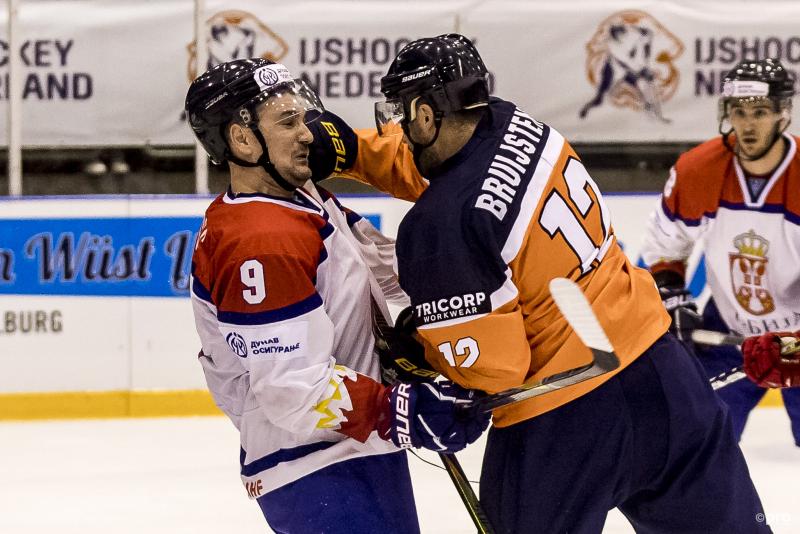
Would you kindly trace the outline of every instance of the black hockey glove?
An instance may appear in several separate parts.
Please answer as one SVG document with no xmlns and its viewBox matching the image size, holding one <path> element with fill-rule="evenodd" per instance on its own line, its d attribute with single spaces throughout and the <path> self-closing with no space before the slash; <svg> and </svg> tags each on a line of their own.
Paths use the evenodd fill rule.
<svg viewBox="0 0 800 534">
<path fill-rule="evenodd" d="M 663 303 L 672 320 L 670 331 L 683 342 L 691 343 L 691 335 L 694 330 L 702 327 L 703 321 L 692 295 L 685 287 L 684 279 L 678 274 L 672 271 L 663 271 L 653 274 Z"/>
<path fill-rule="evenodd" d="M 307 124 L 315 138 L 309 147 L 309 163 L 312 173 L 312 181 L 316 183 L 327 178 L 334 172 L 341 172 L 350 168 L 355 163 L 358 147 L 357 137 L 352 128 L 339 117 L 330 111 L 325 110 L 318 117 Z"/>
<path fill-rule="evenodd" d="M 430 365 L 425 358 L 424 346 L 414 337 L 416 330 L 413 318 L 413 308 L 409 306 L 400 312 L 394 328 L 380 328 L 380 333 L 376 342 L 376 350 L 380 360 L 382 380 L 387 385 L 403 382 L 433 381 L 439 374 Z"/>
<path fill-rule="evenodd" d="M 478 391 L 465 389 L 448 380 L 441 380 L 436 382 L 408 383 L 399 383 L 386 389 L 381 400 L 381 407 L 377 423 L 378 434 L 384 439 L 390 440 L 400 448 L 425 448 L 433 451 L 454 453 L 461 450 L 478 439 L 490 424 L 491 414 L 482 412 L 471 412 L 462 408 L 470 405 L 484 393 Z"/>
</svg>

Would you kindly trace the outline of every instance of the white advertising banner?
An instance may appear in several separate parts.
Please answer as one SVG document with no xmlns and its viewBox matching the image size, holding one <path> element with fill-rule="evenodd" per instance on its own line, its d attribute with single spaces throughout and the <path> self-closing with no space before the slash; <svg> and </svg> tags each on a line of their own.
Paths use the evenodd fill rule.
<svg viewBox="0 0 800 534">
<path fill-rule="evenodd" d="M 9 51 L 5 8 L 0 15 L 0 101 L 8 100 L 8 54 L 19 53 L 23 67 L 22 141 L 24 146 L 134 145 L 191 142 L 190 134 L 181 120 L 182 103 L 187 83 L 185 66 L 181 69 L 180 57 L 186 55 L 186 46 L 192 38 L 192 1 L 34 0 L 20 2 L 19 21 L 22 44 L 18 51 Z M 0 105 L 0 123 L 6 125 L 7 105 Z M 4 126 L 0 131 L 0 142 L 7 143 L 7 132 Z"/>
<path fill-rule="evenodd" d="M 0 395 L 16 393 L 127 390 L 178 390 L 205 389 L 205 382 L 196 357 L 199 346 L 188 295 L 188 281 L 194 236 L 210 197 L 113 198 L 76 199 L 0 200 L 0 370 Z M 644 236 L 644 222 L 658 201 L 658 195 L 608 195 L 607 200 L 617 237 L 628 254 L 635 259 Z M 366 217 L 388 235 L 396 236 L 398 226 L 411 204 L 386 197 L 342 197 L 341 202 Z"/>
<path fill-rule="evenodd" d="M 24 146 L 143 145 L 183 145 L 194 142 L 182 112 L 186 90 L 196 71 L 193 40 L 193 0 L 36 0 L 21 3 L 20 23 L 25 39 L 20 51 L 24 66 L 23 142 Z M 415 38 L 453 31 L 457 15 L 469 2 L 408 2 L 401 4 L 384 2 L 210 1 L 206 2 L 209 65 L 247 57 L 263 57 L 285 63 L 296 77 L 306 77 L 319 92 L 324 102 L 365 127 L 372 124 L 372 103 L 379 97 L 379 81 L 398 50 Z M 0 16 L 0 99 L 7 99 L 7 41 L 4 11 Z M 0 120 L 4 125 L 7 109 L 0 105 Z M 0 127 L 0 143 L 6 143 L 6 130 Z"/>
<path fill-rule="evenodd" d="M 497 95 L 513 101 L 535 117 L 551 124 L 574 142 L 652 142 L 704 140 L 718 134 L 717 112 L 723 77 L 741 60 L 776 56 L 793 74 L 800 69 L 800 2 L 778 1 L 752 2 L 707 1 L 689 2 L 650 1 L 564 2 L 484 2 L 463 15 L 461 28 L 465 34 L 476 37 L 484 60 L 495 75 Z"/>
<path fill-rule="evenodd" d="M 380 98 L 380 80 L 399 48 L 415 38 L 457 31 L 475 39 L 491 73 L 494 93 L 517 103 L 534 116 L 551 124 L 575 142 L 621 142 L 700 141 L 717 133 L 716 106 L 722 76 L 743 58 L 777 56 L 794 73 L 800 64 L 800 2 L 775 0 L 755 2 L 614 1 L 484 1 L 390 2 L 375 0 L 302 1 L 208 0 L 205 14 L 210 65 L 254 55 L 278 60 L 317 89 L 325 105 L 359 128 L 373 125 L 372 104 Z M 188 83 L 195 73 L 192 0 L 26 0 L 20 4 L 21 49 L 8 50 L 5 10 L 0 15 L 0 100 L 7 100 L 8 54 L 19 53 L 23 63 L 23 142 L 25 146 L 158 145 L 187 145 L 193 142 L 181 111 Z M 0 105 L 0 122 L 5 123 L 6 106 Z M 0 145 L 6 142 L 5 128 L 0 128 Z"/>
</svg>

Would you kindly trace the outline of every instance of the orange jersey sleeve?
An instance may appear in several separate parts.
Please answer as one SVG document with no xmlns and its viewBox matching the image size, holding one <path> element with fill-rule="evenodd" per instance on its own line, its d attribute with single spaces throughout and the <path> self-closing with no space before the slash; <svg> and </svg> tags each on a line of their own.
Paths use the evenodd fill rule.
<svg viewBox="0 0 800 534">
<path fill-rule="evenodd" d="M 427 182 L 419 173 L 413 161 L 413 156 L 407 146 L 402 141 L 401 133 L 396 135 L 380 136 L 375 129 L 355 130 L 358 140 L 358 150 L 355 164 L 349 169 L 333 176 L 353 179 L 368 184 L 396 198 L 413 202 L 417 200 L 427 186 Z"/>
</svg>

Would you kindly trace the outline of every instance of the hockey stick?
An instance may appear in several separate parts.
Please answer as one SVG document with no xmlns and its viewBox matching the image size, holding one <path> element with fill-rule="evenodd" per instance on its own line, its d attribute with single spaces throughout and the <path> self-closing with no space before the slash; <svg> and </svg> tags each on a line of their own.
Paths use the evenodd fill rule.
<svg viewBox="0 0 800 534">
<path fill-rule="evenodd" d="M 443 464 L 466 508 L 479 534 L 493 534 L 494 531 L 471 485 L 454 453 L 438 453 Z"/>
<path fill-rule="evenodd" d="M 727 334 L 715 331 L 697 329 L 692 332 L 692 341 L 699 344 L 711 346 L 741 346 L 745 339 L 745 337 L 735 334 Z M 794 354 L 800 351 L 800 340 L 790 337 L 781 337 L 781 355 L 787 355 Z"/>
<path fill-rule="evenodd" d="M 467 511 L 477 530 L 478 534 L 494 534 L 492 527 L 480 504 L 478 499 L 455 454 L 440 452 L 439 457 Z M 384 353 L 388 353 L 391 349 L 386 340 L 391 329 L 376 302 L 372 297 L 373 329 L 376 342 L 376 349 L 382 343 Z M 390 384 L 398 382 L 396 373 L 392 374 L 383 372 L 383 362 L 381 361 L 382 371 L 384 382 Z M 425 377 L 431 379 L 431 374 Z"/>
<path fill-rule="evenodd" d="M 692 330 L 691 338 L 693 342 L 701 345 L 712 346 L 739 346 L 744 342 L 744 337 L 736 334 L 724 333 L 715 331 L 699 329 Z M 738 381 L 746 377 L 746 373 L 743 371 L 742 366 L 738 366 L 721 373 L 709 379 L 712 389 L 717 390 L 730 384 Z"/>
<path fill-rule="evenodd" d="M 698 344 L 712 346 L 740 346 L 743 342 L 745 338 L 742 336 L 734 334 L 729 334 L 708 330 L 696 329 L 692 331 L 692 341 Z"/>
<path fill-rule="evenodd" d="M 484 412 L 491 411 L 499 407 L 526 400 L 554 391 L 571 386 L 614 370 L 619 367 L 619 360 L 589 303 L 577 284 L 566 278 L 551 279 L 549 287 L 555 302 L 562 314 L 581 340 L 592 351 L 593 361 L 585 365 L 548 376 L 537 382 L 529 383 L 480 398 L 471 405 L 469 409 Z"/>
<path fill-rule="evenodd" d="M 584 344 L 592 351 L 593 359 L 591 363 L 546 377 L 540 381 L 513 388 L 481 398 L 468 407 L 469 411 L 489 412 L 496 408 L 525 400 L 570 386 L 609 372 L 619 367 L 619 361 L 605 333 L 599 323 L 588 301 L 578 286 L 570 280 L 563 278 L 558 278 L 551 281 L 549 287 L 555 302 L 564 317 Z M 491 534 L 493 530 L 470 484 L 456 458 L 453 454 L 440 453 L 439 455 L 479 533 L 484 534 Z"/>
<path fill-rule="evenodd" d="M 713 377 L 709 380 L 713 390 L 717 390 L 734 382 L 736 382 L 746 377 L 746 374 L 743 370 L 742 366 L 738 366 Z"/>
<path fill-rule="evenodd" d="M 727 334 L 715 331 L 697 329 L 692 332 L 692 341 L 701 345 L 714 346 L 740 346 L 744 341 L 745 337 L 735 334 Z M 710 378 L 710 382 L 713 389 L 716 390 L 742 379 L 747 376 L 741 365 Z M 782 344 L 781 355 L 787 355 L 794 354 L 800 351 L 800 341 L 794 340 Z"/>
</svg>

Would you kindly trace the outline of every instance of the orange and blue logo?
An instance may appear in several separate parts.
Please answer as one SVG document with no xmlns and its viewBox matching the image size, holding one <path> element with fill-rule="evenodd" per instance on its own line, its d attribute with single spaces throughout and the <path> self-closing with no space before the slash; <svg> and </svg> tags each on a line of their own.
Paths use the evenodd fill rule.
<svg viewBox="0 0 800 534">
<path fill-rule="evenodd" d="M 589 81 L 596 89 L 595 96 L 581 108 L 579 115 L 583 120 L 592 109 L 608 101 L 615 107 L 631 109 L 642 112 L 662 122 L 671 122 L 663 115 L 662 104 L 672 98 L 677 90 L 680 77 L 675 62 L 684 50 L 684 43 L 652 16 L 642 11 L 634 10 L 624 10 L 613 14 L 601 22 L 587 45 L 586 73 Z"/>
<path fill-rule="evenodd" d="M 258 57 L 278 62 L 288 53 L 288 44 L 254 15 L 245 11 L 235 10 L 228 10 L 217 13 L 208 19 L 206 25 L 207 29 L 206 40 L 208 51 L 208 59 L 207 64 L 201 72 L 219 64 L 238 59 L 244 59 Z M 189 80 L 194 80 L 197 74 L 196 47 L 194 42 L 187 45 L 189 56 L 187 71 Z"/>
</svg>

